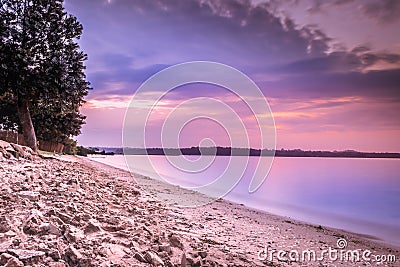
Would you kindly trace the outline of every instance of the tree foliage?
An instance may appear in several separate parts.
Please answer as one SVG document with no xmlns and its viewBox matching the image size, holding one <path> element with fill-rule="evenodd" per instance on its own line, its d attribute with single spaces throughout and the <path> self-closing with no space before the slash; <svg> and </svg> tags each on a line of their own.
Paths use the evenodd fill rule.
<svg viewBox="0 0 400 267">
<path fill-rule="evenodd" d="M 79 108 L 82 104 L 90 88 L 84 73 L 84 61 L 88 58 L 79 48 L 77 41 L 82 33 L 82 26 L 75 17 L 65 12 L 62 0 L 1 0 L 0 11 L 0 35 L 1 39 L 0 56 L 0 97 L 1 107 L 0 116 L 8 120 L 20 126 L 19 129 L 27 140 L 27 135 L 36 134 L 29 130 L 29 121 L 34 126 L 39 137 L 47 140 L 63 142 L 72 136 L 78 135 L 85 118 L 79 112 Z M 12 106 L 16 109 L 16 113 L 8 114 L 7 110 L 12 110 Z M 36 139 L 36 136 L 28 136 L 29 140 Z M 17 112 L 19 120 L 15 122 L 15 116 Z M 12 123 L 6 123 L 8 128 Z"/>
</svg>

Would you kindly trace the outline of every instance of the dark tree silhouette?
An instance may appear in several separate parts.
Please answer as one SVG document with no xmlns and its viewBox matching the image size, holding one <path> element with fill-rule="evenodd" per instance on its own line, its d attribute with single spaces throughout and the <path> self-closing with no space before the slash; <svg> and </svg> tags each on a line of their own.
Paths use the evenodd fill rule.
<svg viewBox="0 0 400 267">
<path fill-rule="evenodd" d="M 1 0 L 0 11 L 0 36 L 1 40 L 0 55 L 0 96 L 4 97 L 8 94 L 7 101 L 15 104 L 21 129 L 28 146 L 37 152 L 35 128 L 32 119 L 34 112 L 39 119 L 34 123 L 42 130 L 47 130 L 47 134 L 59 134 L 61 130 L 66 130 L 65 134 L 78 134 L 84 118 L 79 113 L 79 107 L 83 102 L 90 88 L 85 76 L 83 63 L 88 57 L 80 51 L 77 42 L 82 33 L 82 26 L 75 17 L 65 12 L 62 0 Z M 60 123 L 68 124 L 71 129 L 60 127 Z M 42 121 L 43 115 L 47 114 L 46 121 Z M 65 119 L 70 121 L 65 123 Z"/>
</svg>

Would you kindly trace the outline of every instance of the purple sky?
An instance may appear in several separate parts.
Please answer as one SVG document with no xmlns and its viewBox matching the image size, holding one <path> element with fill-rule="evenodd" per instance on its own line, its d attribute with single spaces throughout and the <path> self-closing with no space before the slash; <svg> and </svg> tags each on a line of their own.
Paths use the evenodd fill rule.
<svg viewBox="0 0 400 267">
<path fill-rule="evenodd" d="M 195 60 L 220 62 L 234 67 L 243 72 L 256 82 L 271 105 L 277 128 L 277 147 L 291 148 L 340 150 L 349 149 L 368 151 L 400 151 L 400 111 L 400 0 L 363 1 L 337 0 L 331 1 L 192 0 L 146 1 L 142 0 L 66 0 L 65 5 L 68 11 L 77 16 L 84 27 L 84 33 L 80 41 L 81 47 L 89 56 L 87 63 L 87 76 L 93 87 L 82 110 L 87 117 L 87 121 L 77 142 L 84 145 L 121 146 L 121 131 L 126 108 L 136 89 L 147 79 L 158 71 L 175 64 Z M 224 97 L 223 93 L 208 86 L 191 86 L 168 97 L 172 109 L 178 102 L 200 95 L 219 98 Z M 198 145 L 198 129 L 194 126 L 183 131 L 182 146 Z"/>
</svg>

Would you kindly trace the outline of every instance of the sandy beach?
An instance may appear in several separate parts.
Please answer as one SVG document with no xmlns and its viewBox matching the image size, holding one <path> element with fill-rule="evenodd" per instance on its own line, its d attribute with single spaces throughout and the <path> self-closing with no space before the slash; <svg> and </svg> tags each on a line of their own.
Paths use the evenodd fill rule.
<svg viewBox="0 0 400 267">
<path fill-rule="evenodd" d="M 372 238 L 340 230 L 310 224 L 250 209 L 242 205 L 220 200 L 208 205 L 196 208 L 179 208 L 165 204 L 163 200 L 157 200 L 136 184 L 135 179 L 141 179 L 141 184 L 163 193 L 167 199 L 185 193 L 194 198 L 206 197 L 199 194 L 137 175 L 93 161 L 89 159 L 69 156 L 42 158 L 29 156 L 16 158 L 12 156 L 8 159 L 3 155 L 0 159 L 0 206 L 0 266 L 216 266 L 399 266 L 398 262 L 389 262 L 388 258 L 400 258 L 400 248 Z M 357 263 L 340 257 L 348 251 L 358 251 L 361 257 Z M 310 257 L 301 258 L 305 251 L 312 251 Z"/>
</svg>

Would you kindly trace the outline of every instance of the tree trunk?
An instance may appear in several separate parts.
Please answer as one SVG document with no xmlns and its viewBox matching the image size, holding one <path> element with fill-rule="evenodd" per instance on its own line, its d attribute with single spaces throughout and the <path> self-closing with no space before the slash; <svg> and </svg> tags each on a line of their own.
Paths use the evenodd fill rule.
<svg viewBox="0 0 400 267">
<path fill-rule="evenodd" d="M 28 100 L 23 97 L 24 96 L 19 95 L 18 98 L 18 114 L 20 122 L 22 127 L 22 131 L 25 141 L 26 142 L 28 147 L 30 147 L 34 152 L 38 152 L 37 151 L 36 137 L 29 109 Z"/>
</svg>

